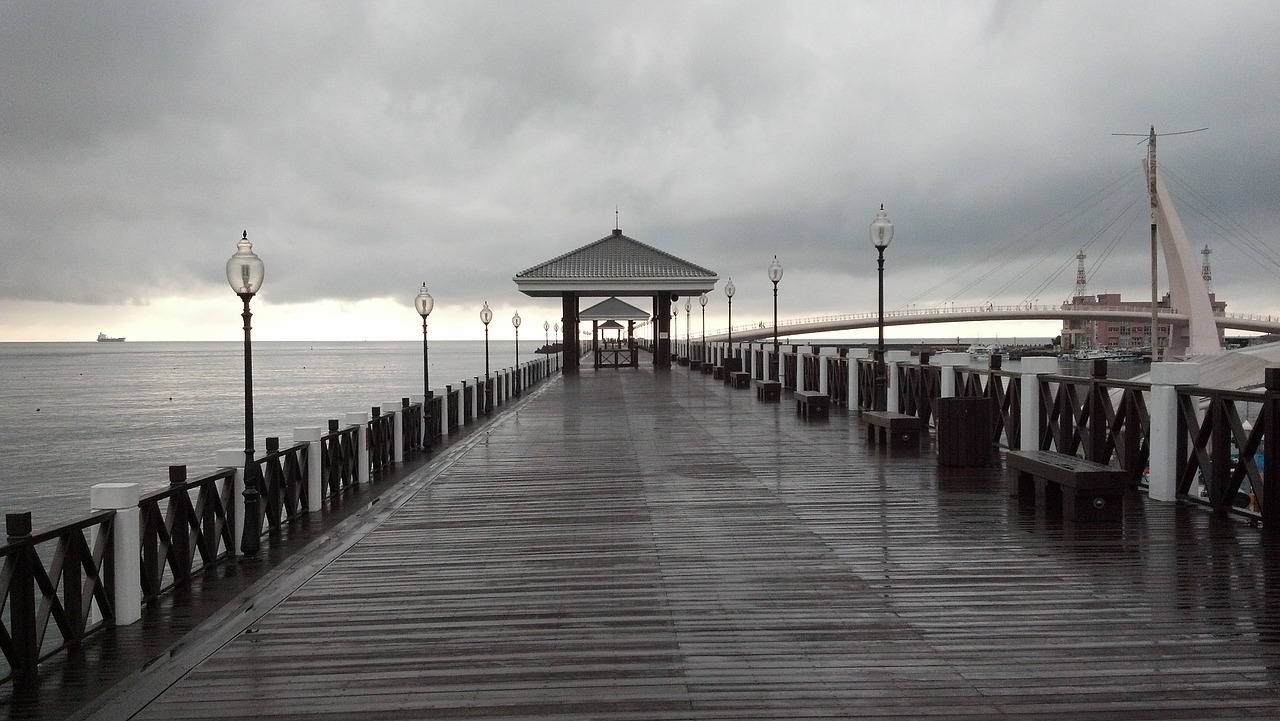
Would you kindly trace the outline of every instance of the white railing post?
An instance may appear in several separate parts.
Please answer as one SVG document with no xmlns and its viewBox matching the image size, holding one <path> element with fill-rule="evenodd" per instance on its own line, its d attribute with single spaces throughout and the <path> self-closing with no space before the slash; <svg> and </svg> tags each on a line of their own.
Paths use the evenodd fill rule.
<svg viewBox="0 0 1280 721">
<path fill-rule="evenodd" d="M 886 351 L 886 390 L 887 394 L 886 405 L 886 412 L 898 412 L 899 408 L 898 401 L 898 371 L 901 365 L 910 361 L 910 351 L 895 350 L 897 351 Z"/>
<path fill-rule="evenodd" d="M 955 380 L 955 368 L 969 365 L 970 359 L 969 353 L 951 352 L 949 353 L 941 353 L 933 357 L 933 364 L 943 367 L 941 373 L 940 398 L 954 398 L 957 392 Z"/>
<path fill-rule="evenodd" d="M 819 352 L 815 356 L 817 360 L 818 372 L 818 376 L 819 391 L 825 394 L 828 392 L 828 371 L 824 356 Z"/>
<path fill-rule="evenodd" d="M 322 450 L 321 445 L 322 429 L 318 427 L 302 427 L 294 429 L 294 443 L 307 443 L 307 483 L 308 495 L 307 512 L 312 513 L 318 513 L 322 510 L 321 497 L 323 492 L 322 487 Z"/>
<path fill-rule="evenodd" d="M 1176 385 L 1194 385 L 1199 382 L 1200 368 L 1197 364 L 1181 362 L 1157 362 L 1151 364 L 1150 378 L 1151 386 L 1149 405 L 1150 429 L 1150 445 L 1148 483 L 1148 497 L 1154 500 L 1175 501 L 1177 496 L 1177 485 L 1176 470 L 1177 466 L 1178 426 L 1177 420 L 1178 402 Z"/>
<path fill-rule="evenodd" d="M 346 426 L 357 426 L 357 455 L 359 467 L 357 483 L 365 485 L 370 484 L 370 451 L 368 439 L 369 414 L 364 412 L 346 413 L 345 418 Z"/>
<path fill-rule="evenodd" d="M 245 451 L 241 449 L 219 449 L 215 454 L 215 465 L 219 470 L 228 469 L 234 470 L 234 475 L 230 481 L 233 485 L 231 503 L 234 507 L 234 531 L 232 535 L 232 544 L 235 548 L 228 549 L 232 556 L 236 553 L 243 535 L 245 519 L 245 513 L 243 504 Z"/>
<path fill-rule="evenodd" d="M 441 419 L 441 427 L 442 439 L 447 439 L 450 434 L 450 419 L 454 417 L 453 412 L 450 407 L 450 394 L 452 390 L 452 385 L 446 385 L 443 393 L 439 395 L 440 399 Z"/>
<path fill-rule="evenodd" d="M 404 411 L 401 399 L 384 404 L 381 408 L 384 415 L 393 415 L 393 437 L 393 462 L 400 464 L 404 462 L 404 441 L 403 437 Z"/>
<path fill-rule="evenodd" d="M 1028 451 L 1039 449 L 1039 434 L 1041 425 L 1039 395 L 1039 375 L 1056 373 L 1058 369 L 1058 360 L 1053 357 L 1027 357 L 1020 361 L 1020 382 L 1021 386 L 1020 407 L 1021 424 L 1019 450 Z"/>
<path fill-rule="evenodd" d="M 125 626 L 136 622 L 141 619 L 142 598 L 140 561 L 141 557 L 140 513 L 138 505 L 140 497 L 139 485 L 135 483 L 99 483 L 90 488 L 90 506 L 93 511 L 114 510 L 111 553 L 114 570 L 114 592 L 112 601 L 115 614 L 115 626 Z"/>
</svg>

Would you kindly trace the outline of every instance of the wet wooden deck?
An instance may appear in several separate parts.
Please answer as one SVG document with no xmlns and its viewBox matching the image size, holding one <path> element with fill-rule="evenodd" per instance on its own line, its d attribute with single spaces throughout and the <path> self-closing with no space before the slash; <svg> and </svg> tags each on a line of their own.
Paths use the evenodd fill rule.
<svg viewBox="0 0 1280 721">
<path fill-rule="evenodd" d="M 1123 526 L 1065 528 L 1010 505 L 997 470 L 937 470 L 933 451 L 871 452 L 857 416 L 835 411 L 829 421 L 801 422 L 790 403 L 766 404 L 701 374 L 643 369 L 591 371 L 552 381 L 410 481 L 339 547 L 325 549 L 220 618 L 199 638 L 117 693 L 100 718 L 167 719 L 259 718 L 430 719 L 1090 718 L 1127 719 L 1276 717 L 1280 699 L 1280 561 L 1260 547 L 1257 530 L 1197 509 L 1141 501 L 1131 504 Z"/>
</svg>

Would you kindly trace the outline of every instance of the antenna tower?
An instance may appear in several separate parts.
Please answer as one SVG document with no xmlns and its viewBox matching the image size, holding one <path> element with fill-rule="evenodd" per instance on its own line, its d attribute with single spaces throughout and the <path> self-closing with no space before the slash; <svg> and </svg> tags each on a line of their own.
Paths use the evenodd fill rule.
<svg viewBox="0 0 1280 721">
<path fill-rule="evenodd" d="M 1073 298 L 1082 298 L 1088 295 L 1087 283 L 1084 262 L 1086 256 L 1081 248 L 1076 257 L 1078 262 L 1075 287 Z"/>
</svg>

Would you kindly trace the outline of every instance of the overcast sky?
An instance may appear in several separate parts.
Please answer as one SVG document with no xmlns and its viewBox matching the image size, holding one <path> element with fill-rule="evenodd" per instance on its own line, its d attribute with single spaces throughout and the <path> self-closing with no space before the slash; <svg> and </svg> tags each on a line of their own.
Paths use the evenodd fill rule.
<svg viewBox="0 0 1280 721">
<path fill-rule="evenodd" d="M 769 318 L 772 297 L 766 269 L 775 253 L 785 268 L 779 300 L 783 318 L 875 310 L 875 258 L 867 228 L 882 202 L 897 227 L 886 265 L 886 307 L 1063 301 L 1073 290 L 1076 250 L 1086 247 L 1091 291 L 1149 296 L 1142 139 L 1112 134 L 1210 130 L 1160 139 L 1158 152 L 1194 246 L 1211 245 L 1215 289 L 1231 311 L 1280 314 L 1280 13 L 1273 2 L 640 2 L 0 2 L 0 340 L 89 340 L 100 330 L 134 340 L 237 340 L 241 304 L 226 284 L 224 266 L 244 229 L 266 265 L 266 282 L 254 305 L 255 340 L 420 339 L 413 298 L 424 280 L 435 298 L 432 338 L 479 338 L 482 301 L 495 310 L 495 334 L 510 337 L 510 315 L 518 309 L 530 330 L 559 318 L 558 301 L 523 297 L 511 279 L 516 272 L 610 234 L 617 209 L 624 234 L 735 279 L 734 321 Z M 708 326 L 725 311 L 719 286 L 708 309 Z M 891 337 L 951 334 L 907 328 Z"/>
</svg>

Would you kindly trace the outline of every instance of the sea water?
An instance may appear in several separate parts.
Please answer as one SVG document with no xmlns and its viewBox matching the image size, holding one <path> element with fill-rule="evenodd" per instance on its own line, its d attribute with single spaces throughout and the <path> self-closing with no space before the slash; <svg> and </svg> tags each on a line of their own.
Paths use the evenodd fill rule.
<svg viewBox="0 0 1280 721">
<path fill-rule="evenodd" d="M 0 513 L 31 511 L 36 530 L 56 525 L 87 515 L 89 487 L 102 482 L 137 482 L 144 493 L 167 485 L 168 465 L 185 464 L 192 479 L 213 471 L 216 451 L 245 448 L 245 384 L 243 344 L 238 342 L 0 343 Z M 252 349 L 255 449 L 264 452 L 266 436 L 278 436 L 287 447 L 297 427 L 320 427 L 351 412 L 369 413 L 371 408 L 423 393 L 423 347 L 421 341 L 397 342 L 255 342 Z M 484 341 L 432 341 L 428 346 L 430 383 L 435 392 L 485 374 Z M 515 365 L 515 344 L 510 340 L 490 343 L 489 363 L 493 372 Z M 520 361 L 534 360 L 543 341 L 520 343 Z"/>
</svg>

